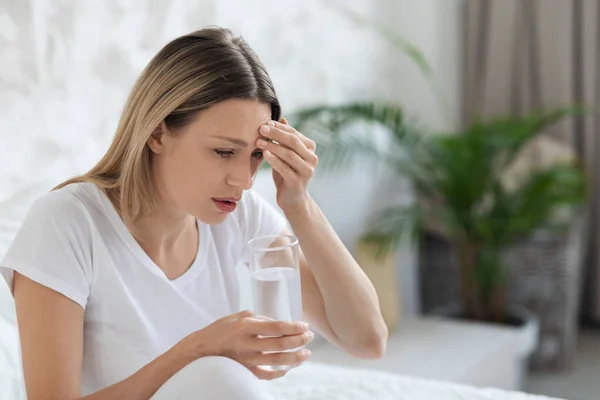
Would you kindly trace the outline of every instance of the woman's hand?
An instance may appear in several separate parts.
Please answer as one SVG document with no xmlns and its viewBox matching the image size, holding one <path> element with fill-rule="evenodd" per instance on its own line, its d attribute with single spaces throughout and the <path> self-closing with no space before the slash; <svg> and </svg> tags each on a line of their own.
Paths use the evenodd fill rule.
<svg viewBox="0 0 600 400">
<path fill-rule="evenodd" d="M 279 206 L 284 212 L 293 210 L 304 205 L 309 197 L 307 187 L 317 165 L 318 159 L 315 153 L 316 147 L 315 142 L 306 137 L 289 125 L 286 119 L 282 118 L 280 122 L 270 121 L 260 127 L 259 132 L 261 136 L 257 141 L 257 147 L 263 149 L 266 161 L 273 167 L 273 177 L 277 190 L 277 201 Z"/>
<path fill-rule="evenodd" d="M 311 351 L 304 349 L 292 352 L 288 351 L 307 345 L 313 338 L 314 334 L 308 330 L 308 324 L 301 322 L 288 322 L 254 318 L 252 311 L 243 311 L 220 319 L 203 329 L 193 333 L 179 342 L 191 347 L 191 351 L 198 358 L 208 356 L 221 356 L 230 358 L 244 365 L 260 379 L 271 380 L 285 375 L 288 371 L 272 371 L 260 367 L 261 365 L 276 366 L 297 366 L 308 359 Z"/>
</svg>

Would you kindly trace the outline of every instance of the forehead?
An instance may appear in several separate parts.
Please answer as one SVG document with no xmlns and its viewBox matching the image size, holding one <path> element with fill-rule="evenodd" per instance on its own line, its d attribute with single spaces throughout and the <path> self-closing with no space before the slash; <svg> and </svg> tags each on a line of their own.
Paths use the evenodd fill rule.
<svg viewBox="0 0 600 400">
<path fill-rule="evenodd" d="M 256 100 L 236 99 L 231 99 L 218 103 L 199 113 L 198 117 L 191 124 L 190 129 L 196 130 L 202 133 L 202 136 L 209 136 L 220 135 L 237 138 L 249 141 L 255 140 L 258 135 L 258 130 L 259 126 L 269 120 L 271 116 L 271 109 L 270 105 Z"/>
</svg>

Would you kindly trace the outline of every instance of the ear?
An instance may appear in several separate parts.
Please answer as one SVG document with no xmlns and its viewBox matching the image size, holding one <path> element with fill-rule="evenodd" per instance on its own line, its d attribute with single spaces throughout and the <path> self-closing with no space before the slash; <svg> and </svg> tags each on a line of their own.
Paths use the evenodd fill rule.
<svg viewBox="0 0 600 400">
<path fill-rule="evenodd" d="M 166 125 L 163 120 L 155 129 L 150 136 L 147 142 L 148 146 L 153 153 L 157 154 L 161 154 L 164 150 L 164 143 L 163 141 L 164 137 L 167 133 L 167 129 Z"/>
</svg>

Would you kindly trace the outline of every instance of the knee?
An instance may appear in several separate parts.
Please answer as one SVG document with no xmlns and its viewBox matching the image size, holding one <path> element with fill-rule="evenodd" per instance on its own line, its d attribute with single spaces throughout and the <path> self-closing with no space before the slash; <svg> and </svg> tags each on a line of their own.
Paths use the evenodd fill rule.
<svg viewBox="0 0 600 400">
<path fill-rule="evenodd" d="M 201 357 L 188 365 L 185 369 L 193 371 L 193 374 L 205 376 L 210 376 L 216 379 L 224 379 L 226 380 L 232 377 L 236 377 L 238 379 L 242 377 L 249 379 L 257 379 L 245 366 L 230 358 L 218 356 Z"/>
<path fill-rule="evenodd" d="M 272 399 L 272 396 L 264 383 L 257 378 L 243 365 L 229 358 L 212 356 L 201 358 L 191 363 L 177 373 L 163 385 L 156 394 L 155 398 L 163 399 L 174 398 L 189 398 L 193 394 L 195 398 L 203 398 L 201 394 L 208 398 L 231 399 L 240 399 L 259 400 Z"/>
</svg>

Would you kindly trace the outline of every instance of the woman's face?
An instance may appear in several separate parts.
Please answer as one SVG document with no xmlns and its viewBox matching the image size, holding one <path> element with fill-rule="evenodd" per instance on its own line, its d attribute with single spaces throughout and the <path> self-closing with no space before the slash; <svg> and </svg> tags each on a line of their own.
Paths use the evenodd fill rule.
<svg viewBox="0 0 600 400">
<path fill-rule="evenodd" d="M 161 195 L 162 200 L 169 213 L 183 216 L 190 214 L 208 224 L 217 224 L 223 221 L 229 213 L 235 209 L 235 204 L 241 197 L 244 190 L 250 189 L 253 178 L 263 158 L 262 151 L 256 147 L 259 127 L 271 118 L 271 106 L 254 100 L 231 99 L 217 104 L 199 113 L 191 124 L 176 132 L 165 132 L 165 126 L 147 142 L 153 152 L 153 166 L 154 178 Z"/>
</svg>

